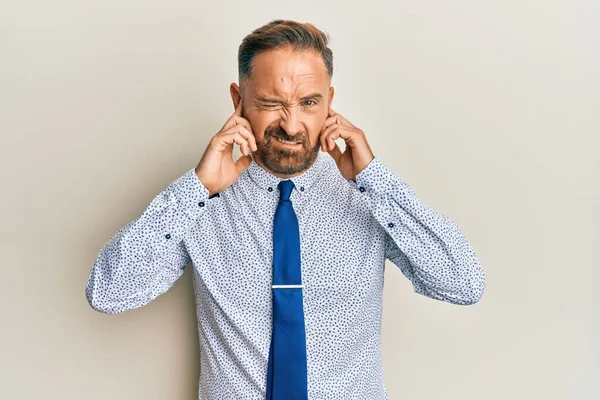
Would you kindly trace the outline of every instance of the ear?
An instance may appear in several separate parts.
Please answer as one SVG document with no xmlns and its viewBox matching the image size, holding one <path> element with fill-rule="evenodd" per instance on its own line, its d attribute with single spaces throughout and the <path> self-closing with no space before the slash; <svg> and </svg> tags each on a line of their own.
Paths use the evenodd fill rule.
<svg viewBox="0 0 600 400">
<path fill-rule="evenodd" d="M 331 86 L 329 89 L 328 110 L 330 107 L 331 109 L 331 105 L 333 101 L 334 95 L 334 87 Z"/>
<path fill-rule="evenodd" d="M 239 86 L 234 82 L 230 84 L 230 94 L 233 102 L 233 106 L 234 110 L 236 110 L 238 105 L 241 100 L 241 90 Z"/>
</svg>

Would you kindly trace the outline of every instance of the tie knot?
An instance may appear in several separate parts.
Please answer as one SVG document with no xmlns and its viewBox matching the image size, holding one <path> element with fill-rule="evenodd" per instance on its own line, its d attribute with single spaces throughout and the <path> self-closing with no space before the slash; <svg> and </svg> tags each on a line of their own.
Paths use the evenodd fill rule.
<svg viewBox="0 0 600 400">
<path fill-rule="evenodd" d="M 279 182 L 278 186 L 281 195 L 280 200 L 287 201 L 289 201 L 290 196 L 292 191 L 295 186 L 293 182 L 293 181 L 289 180 L 283 180 Z"/>
</svg>

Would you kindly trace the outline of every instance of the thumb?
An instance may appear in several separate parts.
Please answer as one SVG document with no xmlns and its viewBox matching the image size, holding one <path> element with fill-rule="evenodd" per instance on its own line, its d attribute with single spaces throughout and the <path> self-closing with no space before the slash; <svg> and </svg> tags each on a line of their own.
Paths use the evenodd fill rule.
<svg viewBox="0 0 600 400">
<path fill-rule="evenodd" d="M 335 162 L 339 164 L 340 159 L 342 155 L 342 154 L 341 150 L 336 142 L 334 142 L 334 147 L 332 150 L 328 150 L 328 152 L 332 157 L 335 161 Z"/>
<path fill-rule="evenodd" d="M 240 174 L 251 164 L 252 160 L 251 156 L 246 155 L 242 155 L 236 162 L 235 164 L 238 174 Z"/>
</svg>

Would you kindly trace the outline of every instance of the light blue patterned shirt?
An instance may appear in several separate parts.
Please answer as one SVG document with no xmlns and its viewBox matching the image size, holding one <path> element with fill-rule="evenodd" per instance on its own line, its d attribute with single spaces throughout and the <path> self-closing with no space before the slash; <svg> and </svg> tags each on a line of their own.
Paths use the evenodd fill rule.
<svg viewBox="0 0 600 400">
<path fill-rule="evenodd" d="M 301 258 L 307 351 L 308 391 L 310 400 L 387 400 L 382 368 L 381 325 L 385 260 L 390 259 L 412 283 L 415 292 L 436 299 L 462 305 L 473 304 L 481 298 L 485 287 L 485 276 L 474 251 L 455 223 L 421 202 L 409 186 L 376 157 L 358 174 L 355 181 L 344 179 L 329 153 L 319 152 L 318 158 L 308 170 L 290 179 L 296 184 L 290 198 L 298 218 L 301 241 Z M 116 232 L 100 251 L 88 280 L 85 294 L 91 306 L 102 313 L 118 313 L 145 305 L 170 288 L 188 265 L 192 267 L 200 344 L 200 363 L 199 400 L 263 400 L 265 396 L 267 366 L 271 333 L 272 236 L 273 220 L 279 197 L 278 178 L 253 161 L 232 186 L 211 198 L 192 168 L 155 197 L 141 215 Z"/>
</svg>

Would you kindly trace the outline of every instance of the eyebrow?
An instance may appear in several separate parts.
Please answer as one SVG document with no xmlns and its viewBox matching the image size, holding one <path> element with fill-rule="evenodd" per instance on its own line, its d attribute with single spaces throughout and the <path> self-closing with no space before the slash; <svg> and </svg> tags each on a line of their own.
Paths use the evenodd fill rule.
<svg viewBox="0 0 600 400">
<path fill-rule="evenodd" d="M 259 95 L 256 99 L 256 100 L 263 103 L 277 103 L 281 104 L 285 103 L 283 100 L 274 98 L 268 98 L 260 96 Z M 323 97 L 321 94 L 317 93 L 313 93 L 306 96 L 304 96 L 299 100 L 316 99 L 322 99 Z"/>
</svg>

